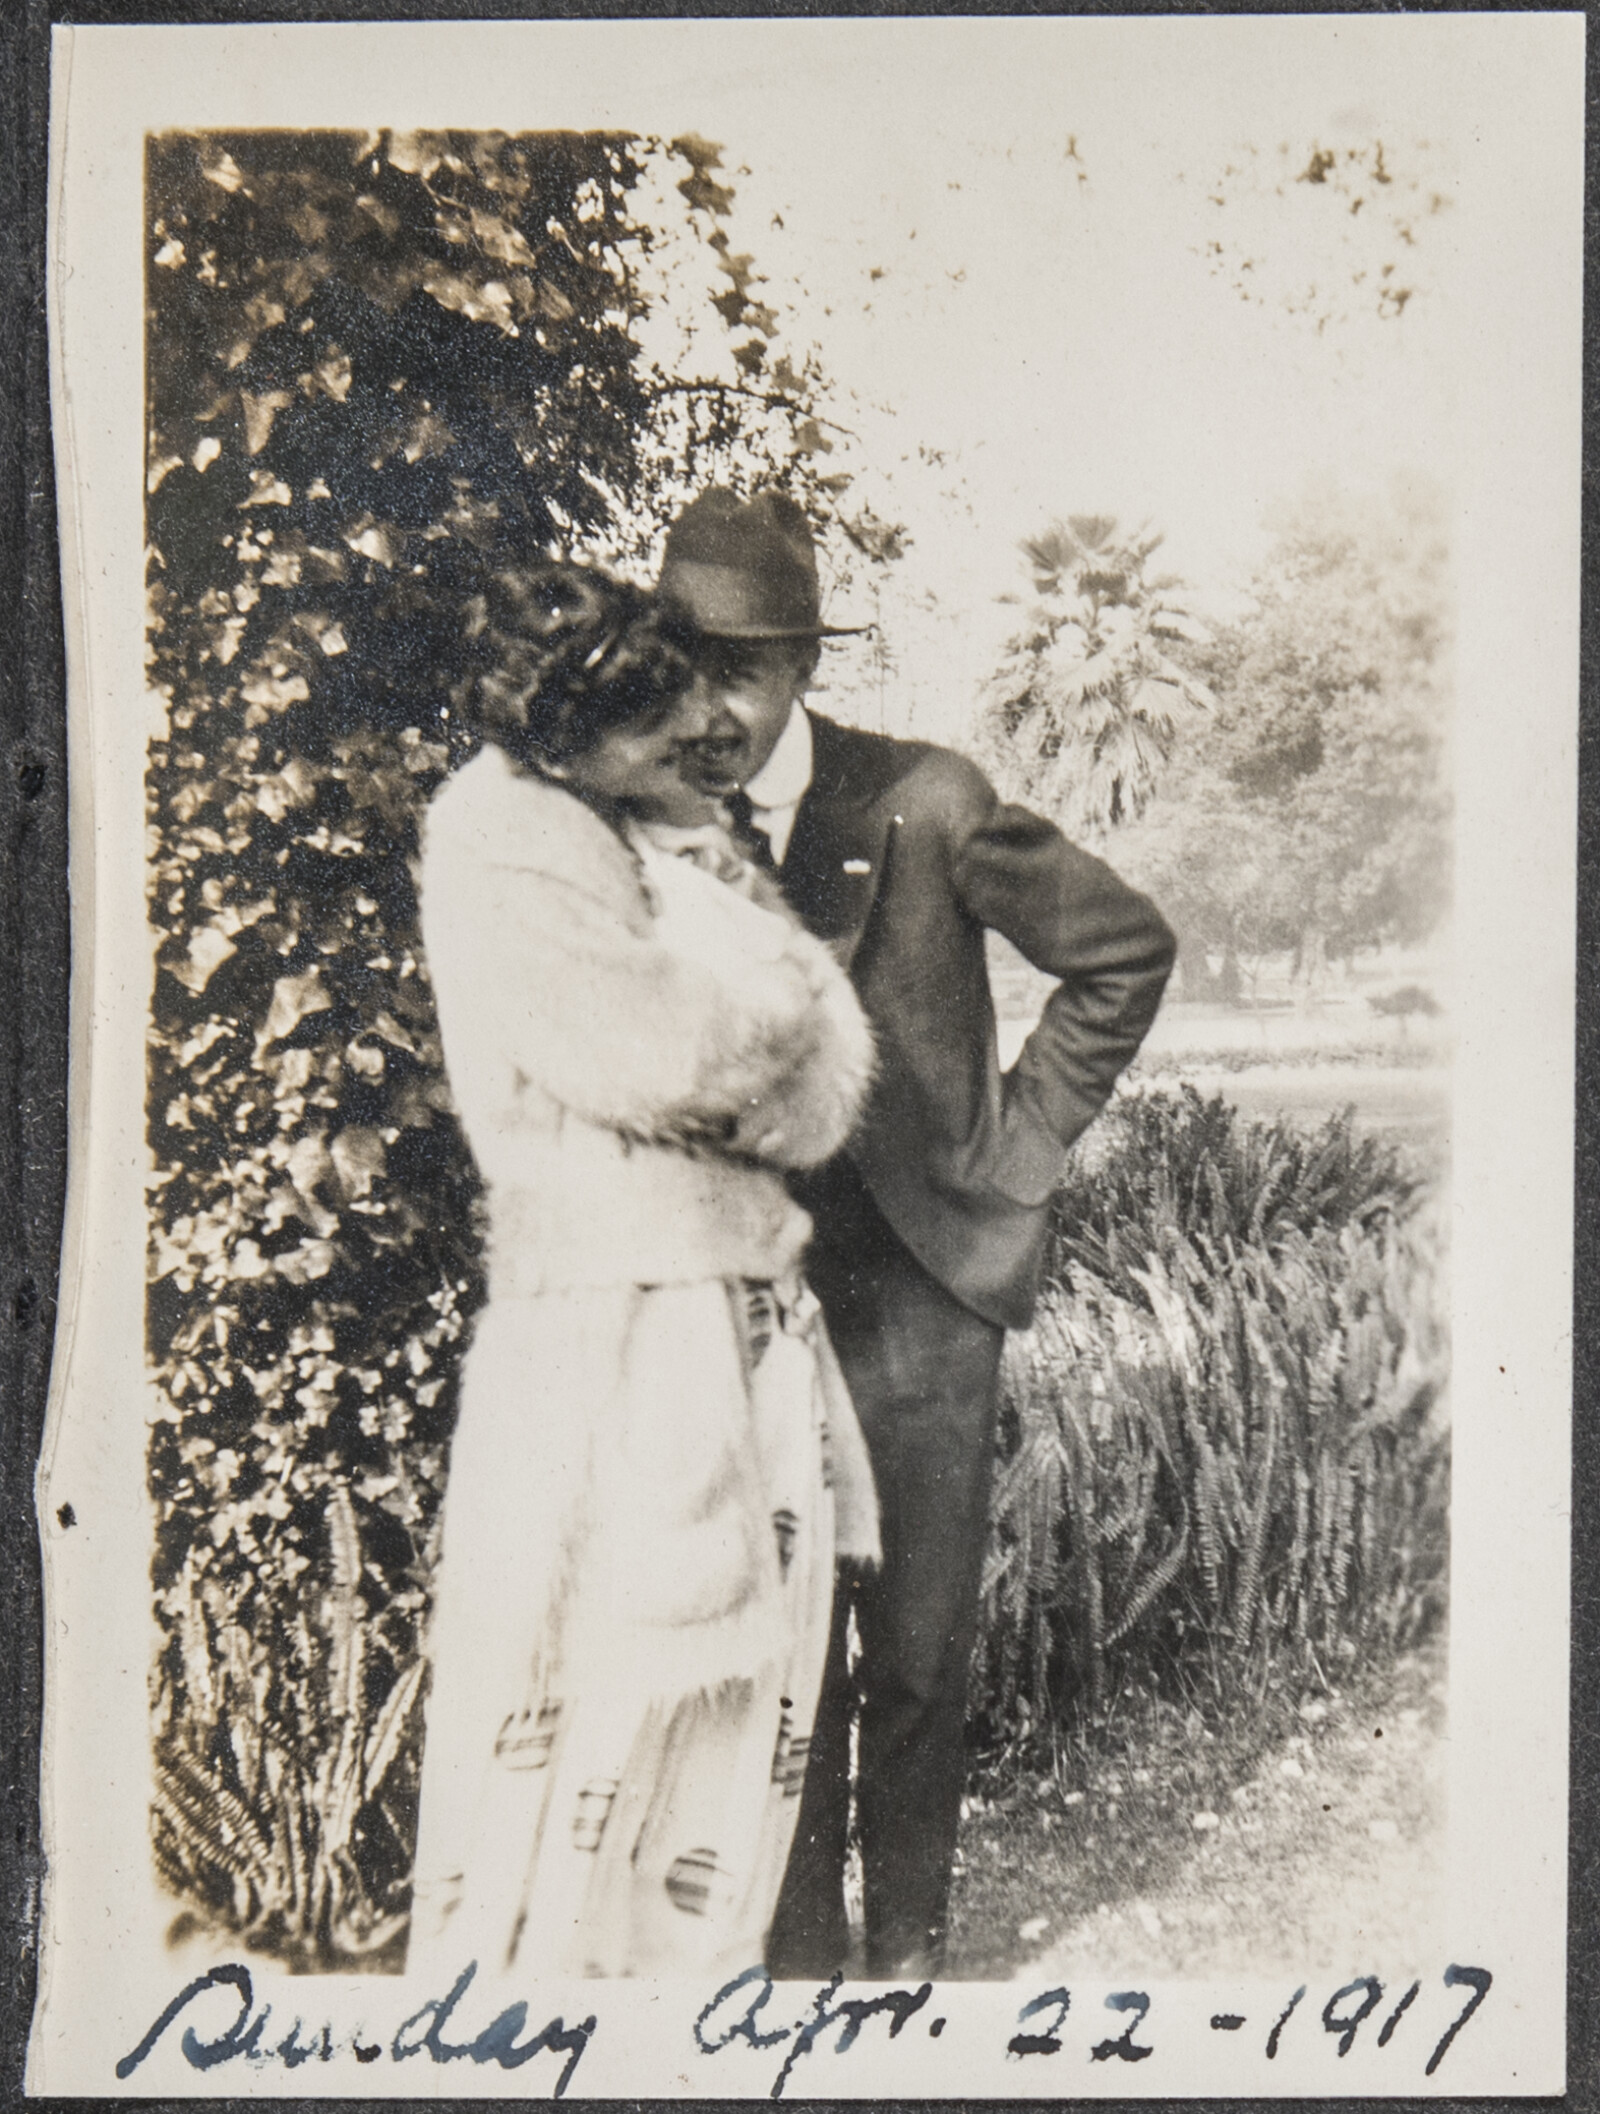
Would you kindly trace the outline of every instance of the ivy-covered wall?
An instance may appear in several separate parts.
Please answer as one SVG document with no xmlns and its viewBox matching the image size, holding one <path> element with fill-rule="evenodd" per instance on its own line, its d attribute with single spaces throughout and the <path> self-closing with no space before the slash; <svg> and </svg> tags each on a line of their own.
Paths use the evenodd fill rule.
<svg viewBox="0 0 1600 2114">
<path fill-rule="evenodd" d="M 149 752 L 149 912 L 160 938 L 149 1051 L 149 1136 L 155 1162 L 147 1341 L 159 1396 L 149 1475 L 158 1518 L 155 1851 L 166 1880 L 197 1912 L 302 1965 L 399 1960 L 408 1895 L 429 1578 L 463 1348 L 482 1294 L 474 1169 L 452 1114 L 417 923 L 411 864 L 426 798 L 468 749 L 458 718 L 465 603 L 489 568 L 647 529 L 698 476 L 784 474 L 804 490 L 817 435 L 812 373 L 754 381 L 778 324 L 725 234 L 715 148 L 587 136 L 244 133 L 153 138 L 148 155 L 150 677 L 169 724 Z M 650 368 L 639 351 L 640 271 L 662 233 L 635 215 L 650 164 L 679 177 L 680 240 L 702 245 L 734 379 L 714 386 Z"/>
</svg>

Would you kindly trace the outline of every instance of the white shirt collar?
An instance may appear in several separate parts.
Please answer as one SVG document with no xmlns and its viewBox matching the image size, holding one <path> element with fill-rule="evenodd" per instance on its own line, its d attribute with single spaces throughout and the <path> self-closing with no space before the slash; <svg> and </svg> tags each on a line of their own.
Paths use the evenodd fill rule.
<svg viewBox="0 0 1600 2114">
<path fill-rule="evenodd" d="M 747 781 L 745 789 L 754 809 L 761 812 L 795 810 L 811 783 L 813 771 L 813 739 L 809 716 L 797 700 L 772 753 L 762 767 Z"/>
</svg>

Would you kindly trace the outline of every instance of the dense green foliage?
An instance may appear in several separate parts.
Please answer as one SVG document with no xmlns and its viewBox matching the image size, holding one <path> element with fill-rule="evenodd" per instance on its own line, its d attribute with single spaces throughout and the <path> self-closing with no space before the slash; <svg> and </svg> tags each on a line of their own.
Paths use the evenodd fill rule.
<svg viewBox="0 0 1600 2114">
<path fill-rule="evenodd" d="M 1323 1679 L 1416 1639 L 1441 1612 L 1445 1590 L 1448 1442 L 1440 1404 L 1447 1364 L 1427 1195 L 1400 1152 L 1334 1117 L 1317 1133 L 1252 1120 L 1189 1090 L 1128 1096 L 1114 1105 L 1056 1208 L 1054 1266 L 1033 1330 L 1008 1346 L 1004 1457 L 997 1486 L 978 1692 L 978 1731 L 991 1746 L 1029 1746 L 1065 1720 L 1091 1718 L 1130 1686 L 1212 1711 L 1239 1705 L 1269 1683 Z"/>
<path fill-rule="evenodd" d="M 473 1167 L 450 1111 L 410 873 L 426 796 L 470 746 L 460 722 L 464 608 L 488 569 L 544 551 L 642 550 L 695 481 L 783 477 L 826 521 L 847 479 L 821 479 L 816 370 L 783 357 L 749 257 L 731 250 L 714 146 L 573 135 L 243 133 L 154 139 L 148 164 L 150 680 L 164 725 L 149 751 L 150 913 L 160 937 L 148 1067 L 154 1184 L 148 1338 L 161 1403 L 149 1463 L 158 1527 L 157 1856 L 174 1890 L 300 1961 L 374 1956 L 403 1928 L 414 1801 L 420 1641 L 464 1335 L 481 1294 Z M 641 352 L 647 273 L 675 243 L 733 379 L 664 371 Z"/>
</svg>

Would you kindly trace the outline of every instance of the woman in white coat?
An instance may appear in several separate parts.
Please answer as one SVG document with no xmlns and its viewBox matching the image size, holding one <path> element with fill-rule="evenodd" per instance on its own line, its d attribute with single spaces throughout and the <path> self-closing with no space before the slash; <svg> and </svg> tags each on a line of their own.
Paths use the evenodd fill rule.
<svg viewBox="0 0 1600 2114">
<path fill-rule="evenodd" d="M 470 688 L 486 744 L 437 794 L 425 823 L 421 917 L 451 1087 L 487 1192 L 489 1297 L 468 1356 L 444 1507 L 408 1966 L 442 1974 L 664 1975 L 736 1971 L 759 1961 L 792 1832 L 826 1643 L 835 1559 L 873 1560 L 877 1521 L 864 1449 L 817 1310 L 798 1273 L 809 1228 L 782 1175 L 830 1157 L 848 1135 L 871 1073 L 870 1037 L 846 977 L 737 853 L 676 767 L 695 730 L 687 641 L 640 591 L 571 566 L 496 579 L 476 613 L 479 672 Z"/>
</svg>

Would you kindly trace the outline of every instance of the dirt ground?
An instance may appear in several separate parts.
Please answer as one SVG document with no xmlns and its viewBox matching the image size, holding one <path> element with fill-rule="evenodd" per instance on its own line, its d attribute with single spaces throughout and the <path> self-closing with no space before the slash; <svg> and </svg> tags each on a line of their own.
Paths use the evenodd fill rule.
<svg viewBox="0 0 1600 2114">
<path fill-rule="evenodd" d="M 1411 1970 L 1427 1964 L 1438 1917 L 1444 1817 L 1445 1689 L 1441 1640 L 1382 1673 L 1278 1708 L 1276 1737 L 1253 1740 L 1246 1728 L 1220 1735 L 1153 1717 L 1102 1754 L 1083 1753 L 1054 1779 L 968 1800 L 953 1910 L 950 1974 L 966 1978 L 1105 1976 L 1212 1979 L 1273 1971 L 1285 1958 L 1346 1973 Z"/>
</svg>

